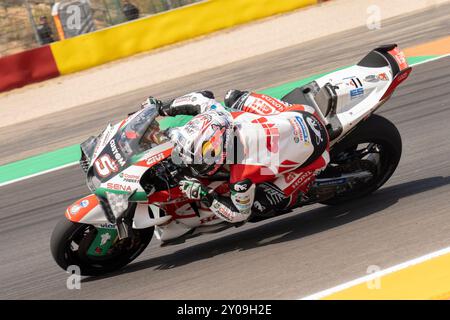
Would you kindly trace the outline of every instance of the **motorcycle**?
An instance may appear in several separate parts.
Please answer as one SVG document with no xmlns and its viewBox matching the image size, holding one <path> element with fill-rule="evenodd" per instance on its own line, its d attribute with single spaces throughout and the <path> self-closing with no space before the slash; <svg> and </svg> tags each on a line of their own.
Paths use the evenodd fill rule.
<svg viewBox="0 0 450 320">
<path fill-rule="evenodd" d="M 160 129 L 158 123 L 161 119 L 155 107 L 145 107 L 117 124 L 109 125 L 98 137 L 91 137 L 81 144 L 81 166 L 86 174 L 87 184 L 92 193 L 78 200 L 68 207 L 62 220 L 56 225 L 51 238 L 51 252 L 56 263 L 65 270 L 72 265 L 79 266 L 82 275 L 101 275 L 118 269 L 126 265 L 141 254 L 154 236 L 164 245 L 173 245 L 206 233 L 215 233 L 234 226 L 219 218 L 201 203 L 186 199 L 178 188 L 180 173 L 178 167 L 173 164 L 170 157 L 173 145 L 166 131 Z M 402 149 L 401 137 L 395 125 L 385 118 L 373 113 L 389 99 L 398 85 L 408 77 L 412 69 L 408 65 L 404 55 L 396 44 L 377 47 L 355 65 L 323 76 L 288 93 L 281 100 L 294 104 L 303 104 L 313 107 L 327 128 L 330 139 L 330 163 L 317 177 L 307 196 L 287 210 L 271 209 L 263 215 L 252 215 L 248 222 L 255 222 L 281 215 L 295 208 L 316 203 L 331 205 L 341 204 L 368 195 L 381 187 L 393 174 L 400 160 Z M 229 193 L 226 177 L 218 176 L 204 182 L 219 193 Z"/>
</svg>

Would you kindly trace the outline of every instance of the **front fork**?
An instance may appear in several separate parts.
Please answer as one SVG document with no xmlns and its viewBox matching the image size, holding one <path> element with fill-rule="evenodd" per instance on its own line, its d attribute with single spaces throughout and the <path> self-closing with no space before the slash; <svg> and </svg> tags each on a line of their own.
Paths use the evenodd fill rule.
<svg viewBox="0 0 450 320">
<path fill-rule="evenodd" d="M 113 244 L 119 239 L 117 229 L 115 228 L 96 227 L 97 232 L 89 247 L 87 251 L 87 255 L 96 257 L 100 257 L 106 255 Z"/>
</svg>

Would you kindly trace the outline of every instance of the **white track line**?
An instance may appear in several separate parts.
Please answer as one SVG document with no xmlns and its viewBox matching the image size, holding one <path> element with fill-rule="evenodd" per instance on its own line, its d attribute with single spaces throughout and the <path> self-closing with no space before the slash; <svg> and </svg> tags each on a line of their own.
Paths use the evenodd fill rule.
<svg viewBox="0 0 450 320">
<path fill-rule="evenodd" d="M 444 54 L 446 55 L 441 55 L 434 58 L 433 58 L 423 61 L 416 63 L 414 63 L 410 65 L 411 67 L 414 66 L 420 65 L 426 63 L 435 61 L 443 58 L 448 57 L 450 56 L 450 54 Z"/>
<path fill-rule="evenodd" d="M 402 263 L 388 268 L 372 274 L 364 276 L 348 282 L 342 284 L 329 289 L 324 290 L 314 294 L 301 298 L 299 300 L 315 300 L 323 298 L 327 296 L 365 282 L 370 281 L 375 279 L 386 275 L 412 266 L 426 261 L 446 254 L 450 253 L 450 247 L 445 248 L 425 255 Z"/>
<path fill-rule="evenodd" d="M 71 163 L 51 169 L 34 174 L 26 176 L 16 179 L 0 183 L 0 187 L 8 185 L 17 182 L 21 181 L 41 175 L 53 172 L 62 169 L 78 164 L 80 162 L 75 162 Z M 427 60 L 417 63 L 412 64 L 409 66 L 416 66 L 425 63 L 430 62 L 441 59 L 442 58 L 450 56 L 450 54 L 445 54 L 447 55 L 438 56 L 438 57 Z"/>
<path fill-rule="evenodd" d="M 79 162 L 77 161 L 71 163 L 54 168 L 40 172 L 26 176 L 12 180 L 1 183 L 0 182 L 0 187 L 4 186 L 31 178 L 49 173 L 63 169 L 69 167 L 79 164 Z"/>
</svg>

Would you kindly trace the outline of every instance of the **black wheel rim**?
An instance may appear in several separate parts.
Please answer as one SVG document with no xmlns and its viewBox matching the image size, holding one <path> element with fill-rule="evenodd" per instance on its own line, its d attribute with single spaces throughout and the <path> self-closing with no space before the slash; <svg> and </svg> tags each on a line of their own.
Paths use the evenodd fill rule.
<svg viewBox="0 0 450 320">
<path fill-rule="evenodd" d="M 100 257 L 88 256 L 87 251 L 92 242 L 95 238 L 97 230 L 93 225 L 81 224 L 68 238 L 65 247 L 64 257 L 66 261 L 73 265 L 78 265 L 81 269 L 85 269 L 90 271 L 95 270 L 114 269 L 117 264 L 122 263 L 124 259 L 131 257 L 145 248 L 147 244 L 142 241 L 139 230 L 135 230 L 135 237 L 116 241 L 111 247 L 109 252 L 105 255 Z"/>
<path fill-rule="evenodd" d="M 341 165 L 347 161 L 354 161 L 361 165 L 361 171 L 369 171 L 372 173 L 372 177 L 358 182 L 350 188 L 338 193 L 335 197 L 342 198 L 346 198 L 350 197 L 355 198 L 369 193 L 375 190 L 387 180 L 392 174 L 396 167 L 397 163 L 394 163 L 393 158 L 394 153 L 390 144 L 383 141 L 363 141 L 346 148 L 342 151 L 337 153 L 336 158 L 331 160 L 332 165 Z M 337 162 L 335 164 L 333 160 Z"/>
</svg>

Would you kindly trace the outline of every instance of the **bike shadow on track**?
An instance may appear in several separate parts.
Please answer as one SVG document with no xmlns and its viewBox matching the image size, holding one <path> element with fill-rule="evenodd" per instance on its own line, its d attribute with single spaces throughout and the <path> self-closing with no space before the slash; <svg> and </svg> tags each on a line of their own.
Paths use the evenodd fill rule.
<svg viewBox="0 0 450 320">
<path fill-rule="evenodd" d="M 291 213 L 274 221 L 266 220 L 264 225 L 252 224 L 254 227 L 202 243 L 189 245 L 189 238 L 184 245 L 188 246 L 171 253 L 155 257 L 139 262 L 133 263 L 121 270 L 101 277 L 85 277 L 82 282 L 88 282 L 134 272 L 149 268 L 154 268 L 158 270 L 170 269 L 229 252 L 242 251 L 282 242 L 287 242 L 332 229 L 381 211 L 397 203 L 400 199 L 431 190 L 450 184 L 450 177 L 439 176 L 412 181 L 391 186 L 381 189 L 373 194 L 361 199 L 345 204 L 334 206 L 324 206 L 308 210 L 297 213 Z"/>
</svg>

